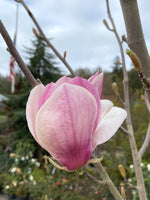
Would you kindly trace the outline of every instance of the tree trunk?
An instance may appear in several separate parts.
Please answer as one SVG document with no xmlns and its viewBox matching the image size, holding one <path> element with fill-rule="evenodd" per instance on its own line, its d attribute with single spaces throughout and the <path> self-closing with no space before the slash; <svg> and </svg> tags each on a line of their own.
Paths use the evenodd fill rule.
<svg viewBox="0 0 150 200">
<path fill-rule="evenodd" d="M 150 59 L 148 51 L 146 45 L 144 37 L 141 23 L 139 13 L 137 2 L 137 0 L 120 0 L 120 2 L 122 9 L 125 23 L 126 27 L 127 35 L 127 41 L 129 48 L 137 54 L 142 64 L 143 71 L 145 76 L 149 79 L 150 79 Z"/>
</svg>

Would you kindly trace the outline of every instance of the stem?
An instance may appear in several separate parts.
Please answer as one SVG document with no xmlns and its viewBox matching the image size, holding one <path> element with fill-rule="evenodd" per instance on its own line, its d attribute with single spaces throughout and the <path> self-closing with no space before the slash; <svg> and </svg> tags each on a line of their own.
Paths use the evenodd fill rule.
<svg viewBox="0 0 150 200">
<path fill-rule="evenodd" d="M 140 163 L 141 163 L 141 158 L 138 152 L 138 151 L 134 135 L 132 123 L 131 118 L 130 106 L 129 101 L 129 95 L 128 80 L 128 76 L 126 68 L 124 53 L 122 43 L 118 34 L 112 17 L 111 16 L 109 5 L 109 1 L 107 0 L 106 0 L 107 8 L 108 15 L 112 24 L 113 28 L 113 31 L 117 39 L 119 46 L 121 54 L 122 61 L 123 73 L 124 81 L 123 79 L 124 92 L 125 104 L 125 108 L 127 112 L 127 117 L 126 121 L 128 132 L 130 133 L 129 140 L 132 156 L 135 169 L 135 173 L 136 175 L 138 192 L 140 200 L 147 200 L 145 188 L 143 175 L 142 170 Z M 131 0 L 129 1 L 125 1 L 128 2 L 133 1 Z"/>
<path fill-rule="evenodd" d="M 24 2 L 23 0 L 16 0 L 14 1 L 20 2 L 28 13 L 31 18 L 32 19 L 40 34 L 40 36 L 47 44 L 53 51 L 57 57 L 61 60 L 70 72 L 72 75 L 73 76 L 75 76 L 75 74 L 71 67 L 63 56 L 61 56 L 61 55 L 57 50 L 47 38 L 44 33 L 37 21 L 34 16 L 30 10 Z"/>
<path fill-rule="evenodd" d="M 107 184 L 103 181 L 98 180 L 93 176 L 87 172 L 85 171 L 84 170 L 84 175 L 85 175 L 95 183 L 97 183 L 99 185 L 104 185 Z"/>
<path fill-rule="evenodd" d="M 110 178 L 105 169 L 102 165 L 100 161 L 97 165 L 96 163 L 96 165 L 101 176 L 104 182 L 108 187 L 111 193 L 114 197 L 116 200 L 123 200 L 123 198 L 113 183 Z"/>
<path fill-rule="evenodd" d="M 141 157 L 143 156 L 149 145 L 150 141 L 150 122 L 149 124 L 146 136 L 143 144 L 142 143 L 142 147 L 140 149 L 139 153 Z"/>
<path fill-rule="evenodd" d="M 122 9 L 125 23 L 127 32 L 127 41 L 128 45 L 132 51 L 133 50 L 136 53 L 140 60 L 141 61 L 144 73 L 147 78 L 150 78 L 150 60 L 144 37 L 141 23 L 139 13 L 137 2 L 137 0 L 120 0 L 120 2 Z"/>
<path fill-rule="evenodd" d="M 20 67 L 23 72 L 25 76 L 32 86 L 38 85 L 39 84 L 38 82 L 33 76 L 30 71 L 25 64 L 23 60 L 19 54 L 17 50 L 6 29 L 1 20 L 0 21 L 0 32 L 8 47 L 9 51 L 17 63 L 19 67 Z"/>
</svg>

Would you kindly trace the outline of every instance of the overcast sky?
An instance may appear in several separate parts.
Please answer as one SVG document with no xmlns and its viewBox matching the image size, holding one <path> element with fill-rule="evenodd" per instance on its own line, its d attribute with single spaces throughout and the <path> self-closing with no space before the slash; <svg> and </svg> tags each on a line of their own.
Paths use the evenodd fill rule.
<svg viewBox="0 0 150 200">
<path fill-rule="evenodd" d="M 62 55 L 65 50 L 67 51 L 67 60 L 74 70 L 80 67 L 84 68 L 87 67 L 93 69 L 99 66 L 101 67 L 103 71 L 110 70 L 114 59 L 117 55 L 120 56 L 120 52 L 115 37 L 112 32 L 108 31 L 102 22 L 104 18 L 109 22 L 107 14 L 106 5 L 105 0 L 44 0 L 40 1 L 34 0 L 24 0 L 29 7 L 39 23 L 48 38 L 52 38 L 51 42 Z M 26 63 L 27 63 L 26 55 L 24 46 L 31 47 L 31 40 L 33 40 L 34 36 L 32 32 L 32 27 L 35 27 L 22 5 L 19 5 L 19 19 L 17 43 L 17 48 Z M 0 18 L 5 25 L 12 38 L 13 38 L 15 29 L 15 22 L 16 2 L 13 0 L 0 0 Z M 150 5 L 149 1 L 138 0 L 143 29 L 149 51 L 150 49 L 150 33 L 149 29 L 150 11 L 149 13 Z M 126 34 L 124 23 L 119 0 L 110 0 L 110 4 L 111 12 L 115 22 L 118 31 L 120 35 Z M 6 45 L 0 34 L 0 74 L 9 75 L 9 64 L 10 56 L 6 49 Z M 58 60 L 60 68 L 68 73 L 68 72 L 62 63 Z M 126 61 L 129 70 L 130 67 L 130 62 L 126 55 Z M 127 45 L 123 48 L 126 49 Z"/>
</svg>

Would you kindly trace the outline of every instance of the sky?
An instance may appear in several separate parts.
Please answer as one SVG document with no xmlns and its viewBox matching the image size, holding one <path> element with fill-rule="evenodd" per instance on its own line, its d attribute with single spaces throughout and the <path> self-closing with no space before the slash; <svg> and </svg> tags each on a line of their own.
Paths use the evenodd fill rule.
<svg viewBox="0 0 150 200">
<path fill-rule="evenodd" d="M 103 23 L 103 19 L 106 19 L 109 24 L 110 24 L 107 13 L 105 0 L 44 0 L 40 1 L 34 0 L 24 0 L 36 18 L 48 39 L 51 38 L 51 42 L 59 52 L 63 55 L 64 51 L 67 51 L 67 55 L 66 59 L 74 71 L 75 70 L 82 67 L 93 70 L 98 67 L 101 67 L 102 71 L 111 71 L 112 69 L 113 62 L 116 56 L 120 56 L 120 53 L 117 41 L 113 33 L 107 30 Z M 19 16 L 18 27 L 17 44 L 16 46 L 19 52 L 26 64 L 29 62 L 27 58 L 28 56 L 25 51 L 25 47 L 32 47 L 32 41 L 34 37 L 32 30 L 35 26 L 25 10 L 20 3 L 19 6 Z M 0 0 L 0 18 L 4 24 L 12 39 L 14 36 L 15 28 L 16 2 L 13 0 Z M 150 51 L 150 37 L 149 24 L 150 14 L 149 9 L 150 5 L 149 1 L 138 0 L 139 9 L 144 33 L 148 49 Z M 116 25 L 120 37 L 126 33 L 123 17 L 119 0 L 110 0 L 110 5 L 111 13 Z M 1 35 L 0 36 L 0 74 L 5 75 L 9 75 L 9 65 L 10 57 L 9 53 L 6 49 L 7 47 Z M 67 74 L 69 73 L 65 66 L 57 58 L 56 60 L 61 70 Z M 127 69 L 131 69 L 131 64 L 129 58 L 126 56 Z M 126 49 L 128 45 L 124 44 L 124 52 Z"/>
</svg>

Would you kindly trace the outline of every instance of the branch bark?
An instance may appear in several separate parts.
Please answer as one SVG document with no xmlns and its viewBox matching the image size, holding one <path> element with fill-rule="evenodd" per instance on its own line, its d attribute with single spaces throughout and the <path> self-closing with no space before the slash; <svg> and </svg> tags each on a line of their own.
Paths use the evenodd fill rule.
<svg viewBox="0 0 150 200">
<path fill-rule="evenodd" d="M 64 64 L 70 72 L 72 75 L 73 76 L 75 76 L 75 74 L 71 67 L 66 60 L 64 56 L 61 56 L 61 55 L 57 50 L 47 38 L 44 33 L 42 29 L 34 16 L 30 10 L 24 2 L 23 0 L 14 0 L 17 2 L 21 3 L 29 15 L 31 19 L 32 19 L 40 34 L 40 36 L 47 44 L 52 50 L 55 54 Z"/>
<path fill-rule="evenodd" d="M 19 67 L 20 67 L 24 74 L 27 79 L 32 86 L 34 87 L 34 86 L 39 84 L 39 83 L 33 76 L 30 71 L 25 64 L 23 60 L 19 54 L 17 50 L 6 29 L 1 20 L 0 21 L 0 32 L 8 47 L 10 53 L 13 57 L 17 63 Z"/>
<path fill-rule="evenodd" d="M 122 6 L 123 15 L 126 27 L 127 33 L 127 41 L 128 45 L 132 51 L 133 50 L 136 53 L 140 60 L 141 61 L 144 74 L 149 80 L 150 78 L 150 59 L 148 51 L 146 45 L 143 33 L 138 7 L 137 0 L 120 0 L 121 8 Z"/>
<path fill-rule="evenodd" d="M 150 141 L 150 122 L 149 124 L 146 136 L 143 144 L 141 148 L 140 149 L 139 153 L 141 157 L 143 156 L 149 145 Z"/>
<path fill-rule="evenodd" d="M 110 178 L 105 169 L 101 163 L 100 161 L 97 165 L 96 163 L 96 166 L 100 174 L 100 175 L 102 178 L 104 182 L 108 187 L 111 193 L 114 197 L 116 200 L 123 200 L 123 198 L 113 183 Z"/>
</svg>

